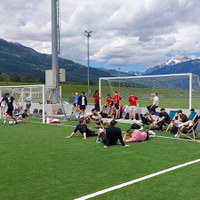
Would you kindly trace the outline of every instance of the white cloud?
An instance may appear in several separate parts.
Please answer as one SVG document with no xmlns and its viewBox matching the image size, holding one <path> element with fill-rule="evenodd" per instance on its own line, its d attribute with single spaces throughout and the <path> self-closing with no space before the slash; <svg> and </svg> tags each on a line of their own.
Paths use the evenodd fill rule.
<svg viewBox="0 0 200 200">
<path fill-rule="evenodd" d="M 123 0 L 78 0 L 74 1 L 68 0 L 60 0 L 61 34 L 61 56 L 67 59 L 82 63 L 86 63 L 87 51 L 86 37 L 84 35 L 85 30 L 93 31 L 90 40 L 90 54 L 93 62 L 105 62 L 110 65 L 123 66 L 133 66 L 137 65 L 146 66 L 153 66 L 165 60 L 167 54 L 178 55 L 200 52 L 199 36 L 200 26 L 200 18 L 199 14 L 200 0 L 170 0 L 166 1 L 160 0 Z M 10 41 L 19 42 L 41 52 L 51 53 L 51 1 L 47 0 L 18 0 L 17 2 L 13 0 L 1 2 L 0 13 L 0 38 L 6 39 Z"/>
</svg>

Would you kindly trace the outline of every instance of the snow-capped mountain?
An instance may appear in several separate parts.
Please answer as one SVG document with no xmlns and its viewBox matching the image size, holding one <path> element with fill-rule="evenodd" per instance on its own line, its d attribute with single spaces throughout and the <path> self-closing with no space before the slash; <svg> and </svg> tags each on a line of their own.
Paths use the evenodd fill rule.
<svg viewBox="0 0 200 200">
<path fill-rule="evenodd" d="M 174 57 L 169 60 L 158 66 L 153 67 L 148 69 L 144 74 L 166 74 L 183 73 L 192 73 L 199 74 L 200 76 L 200 58 L 198 57 L 190 57 L 176 58 Z"/>
<path fill-rule="evenodd" d="M 188 61 L 198 59 L 194 57 L 186 57 L 180 58 L 172 57 L 171 59 L 163 63 L 161 66 L 171 66 L 181 63 Z"/>
</svg>

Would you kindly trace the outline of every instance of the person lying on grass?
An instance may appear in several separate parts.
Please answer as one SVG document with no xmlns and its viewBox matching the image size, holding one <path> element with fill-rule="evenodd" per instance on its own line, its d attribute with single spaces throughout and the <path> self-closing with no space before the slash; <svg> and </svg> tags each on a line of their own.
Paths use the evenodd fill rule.
<svg viewBox="0 0 200 200">
<path fill-rule="evenodd" d="M 123 138 L 123 142 L 136 142 L 145 141 L 156 136 L 156 134 L 152 131 L 150 130 L 146 132 L 140 132 L 142 131 L 135 129 L 137 130 L 127 130 L 127 131 Z M 128 140 L 127 138 L 128 136 Z"/>
<path fill-rule="evenodd" d="M 104 130 L 100 128 L 98 132 L 98 137 L 96 142 L 99 143 L 100 143 L 100 138 L 102 138 L 102 141 L 104 145 L 104 148 L 107 148 L 112 145 L 116 145 L 119 139 L 121 145 L 125 147 L 127 147 L 129 146 L 125 144 L 122 137 L 122 132 L 120 128 L 116 127 L 117 121 L 113 120 L 110 123 L 110 127 L 106 129 L 105 133 Z"/>
<path fill-rule="evenodd" d="M 89 129 L 88 128 L 86 124 L 87 123 L 86 118 L 81 118 L 79 121 L 79 123 L 74 130 L 70 135 L 65 137 L 66 139 L 72 137 L 78 130 L 82 135 L 82 139 L 85 140 L 88 138 L 86 137 L 92 136 L 96 136 L 99 134 Z"/>
</svg>

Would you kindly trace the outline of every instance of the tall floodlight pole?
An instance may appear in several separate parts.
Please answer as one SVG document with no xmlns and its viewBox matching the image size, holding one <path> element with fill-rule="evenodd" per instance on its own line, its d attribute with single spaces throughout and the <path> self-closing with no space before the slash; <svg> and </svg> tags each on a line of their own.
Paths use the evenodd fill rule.
<svg viewBox="0 0 200 200">
<path fill-rule="evenodd" d="M 88 98 L 90 95 L 90 85 L 89 70 L 90 61 L 89 56 L 89 39 L 91 36 L 92 31 L 85 31 L 86 35 L 85 35 L 87 38 L 87 51 L 88 65 L 87 71 L 88 85 Z"/>
<path fill-rule="evenodd" d="M 59 18 L 58 14 L 59 8 L 59 0 L 51 0 L 52 14 L 52 64 L 53 78 L 55 82 L 55 86 L 53 94 L 53 103 L 59 103 L 60 96 L 59 93 L 59 75 L 58 58 L 59 50 L 58 46 L 59 42 L 58 38 L 59 28 Z"/>
</svg>

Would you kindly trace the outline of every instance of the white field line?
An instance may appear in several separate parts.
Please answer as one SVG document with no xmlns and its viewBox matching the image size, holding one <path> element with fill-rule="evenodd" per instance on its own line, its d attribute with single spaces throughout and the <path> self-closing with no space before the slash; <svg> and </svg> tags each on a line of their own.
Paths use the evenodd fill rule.
<svg viewBox="0 0 200 200">
<path fill-rule="evenodd" d="M 189 139 L 180 138 L 172 137 L 160 136 L 156 135 L 156 137 L 161 138 L 175 140 L 180 141 L 178 140 L 190 142 L 195 142 Z"/>
<path fill-rule="evenodd" d="M 31 120 L 31 123 L 39 124 L 48 125 L 55 125 L 53 126 L 57 125 L 55 126 L 60 126 L 69 127 L 67 126 L 72 127 L 77 127 L 75 125 L 71 125 L 57 124 L 44 124 L 40 122 L 32 122 Z"/>
<path fill-rule="evenodd" d="M 109 192 L 125 187 L 142 181 L 145 180 L 149 179 L 153 177 L 161 175 L 165 173 L 167 173 L 174 170 L 184 167 L 200 162 L 200 159 L 199 159 L 192 161 L 175 166 L 158 172 L 152 174 L 136 179 L 132 180 L 128 182 L 123 183 L 119 185 L 114 186 L 100 191 L 78 198 L 74 199 L 75 200 L 83 200 L 90 199 L 90 198 L 98 196 L 106 193 Z"/>
</svg>

